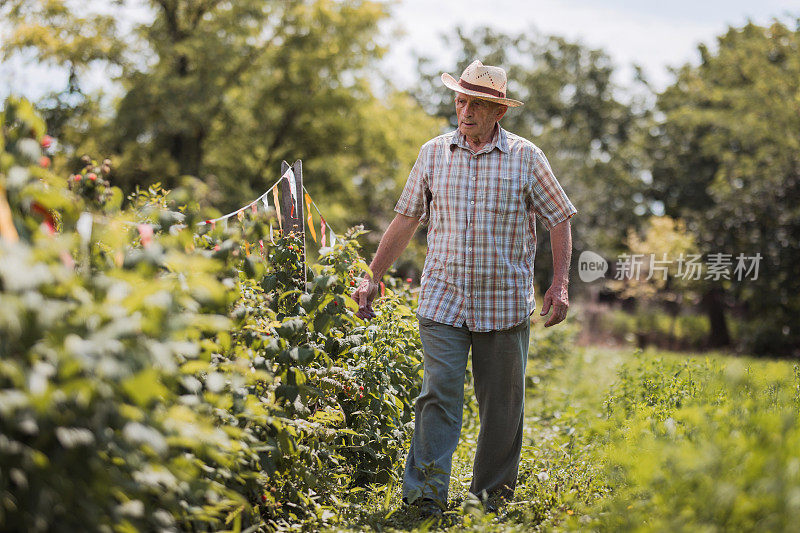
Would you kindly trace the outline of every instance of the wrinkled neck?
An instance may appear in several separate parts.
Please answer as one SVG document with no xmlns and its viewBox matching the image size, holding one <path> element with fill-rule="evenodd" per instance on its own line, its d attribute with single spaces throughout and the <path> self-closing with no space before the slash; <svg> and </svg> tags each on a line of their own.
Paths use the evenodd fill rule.
<svg viewBox="0 0 800 533">
<path fill-rule="evenodd" d="M 494 127 L 485 135 L 481 137 L 471 137 L 465 134 L 466 141 L 468 146 L 475 152 L 479 151 L 481 149 L 491 142 L 495 135 L 497 131 L 499 123 L 495 122 Z"/>
</svg>

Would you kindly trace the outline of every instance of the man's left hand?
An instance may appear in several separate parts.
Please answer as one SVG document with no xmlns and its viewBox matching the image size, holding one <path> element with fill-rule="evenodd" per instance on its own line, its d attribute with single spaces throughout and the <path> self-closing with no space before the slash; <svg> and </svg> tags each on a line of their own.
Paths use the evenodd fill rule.
<svg viewBox="0 0 800 533">
<path fill-rule="evenodd" d="M 568 287 L 564 284 L 552 284 L 543 297 L 543 308 L 540 314 L 542 317 L 549 312 L 551 307 L 553 308 L 553 313 L 544 326 L 549 327 L 561 322 L 566 318 L 569 305 L 568 296 Z"/>
</svg>

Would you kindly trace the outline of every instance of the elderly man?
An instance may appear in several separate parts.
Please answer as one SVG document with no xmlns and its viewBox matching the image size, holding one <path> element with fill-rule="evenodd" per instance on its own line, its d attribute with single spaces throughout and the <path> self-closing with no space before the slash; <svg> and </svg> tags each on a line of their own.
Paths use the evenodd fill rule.
<svg viewBox="0 0 800 533">
<path fill-rule="evenodd" d="M 450 74 L 442 74 L 443 84 L 454 91 L 458 129 L 424 143 L 395 209 L 397 214 L 385 233 L 370 267 L 374 277 L 366 276 L 352 295 L 360 307 L 357 316 L 365 320 L 374 317 L 372 302 L 378 292 L 378 282 L 408 244 L 419 223 L 428 223 L 428 251 L 422 275 L 417 315 L 424 354 L 423 386 L 415 405 L 415 428 L 404 474 L 403 500 L 420 506 L 427 514 L 439 514 L 447 504 L 452 455 L 459 440 L 463 409 L 463 382 L 470 348 L 481 425 L 477 445 L 470 491 L 494 510 L 496 503 L 511 498 L 515 489 L 522 442 L 525 375 L 531 316 L 535 308 L 533 267 L 536 248 L 535 218 L 537 214 L 551 235 L 555 278 L 544 296 L 542 315 L 554 310 L 545 327 L 564 321 L 568 307 L 568 272 L 571 255 L 570 217 L 577 212 L 554 176 L 545 155 L 532 142 L 504 130 L 498 123 L 509 108 L 523 103 L 506 97 L 506 72 L 502 69 L 473 61 L 456 81 Z"/>
</svg>

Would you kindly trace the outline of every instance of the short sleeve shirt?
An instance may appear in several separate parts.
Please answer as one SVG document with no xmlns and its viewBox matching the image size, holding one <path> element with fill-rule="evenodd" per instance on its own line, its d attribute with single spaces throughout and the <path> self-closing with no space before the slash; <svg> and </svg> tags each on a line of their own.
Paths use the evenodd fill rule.
<svg viewBox="0 0 800 533">
<path fill-rule="evenodd" d="M 458 130 L 437 137 L 424 144 L 394 210 L 398 213 L 417 218 L 428 227 L 428 249 L 421 280 L 418 315 L 453 326 L 465 324 L 471 331 L 480 332 L 508 329 L 528 319 L 535 309 L 533 268 L 536 249 L 536 215 L 547 229 L 573 216 L 577 211 L 556 179 L 543 152 L 530 141 L 506 131 L 498 126 L 492 141 L 475 153 L 467 144 L 466 139 Z"/>
</svg>

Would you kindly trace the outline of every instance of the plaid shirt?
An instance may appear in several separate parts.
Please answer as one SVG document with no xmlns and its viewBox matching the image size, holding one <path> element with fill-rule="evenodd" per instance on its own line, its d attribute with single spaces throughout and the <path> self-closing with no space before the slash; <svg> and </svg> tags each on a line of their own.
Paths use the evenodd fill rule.
<svg viewBox="0 0 800 533">
<path fill-rule="evenodd" d="M 533 272 L 536 243 L 535 214 L 547 229 L 569 218 L 577 212 L 554 176 L 543 152 L 529 141 L 497 126 L 493 140 L 476 153 L 469 148 L 465 138 L 458 130 L 435 138 L 424 144 L 394 210 L 400 214 L 420 218 L 421 223 L 428 225 L 428 250 L 421 280 L 418 315 L 456 327 L 466 323 L 470 331 L 483 332 L 510 328 L 526 320 L 535 309 Z"/>
</svg>

